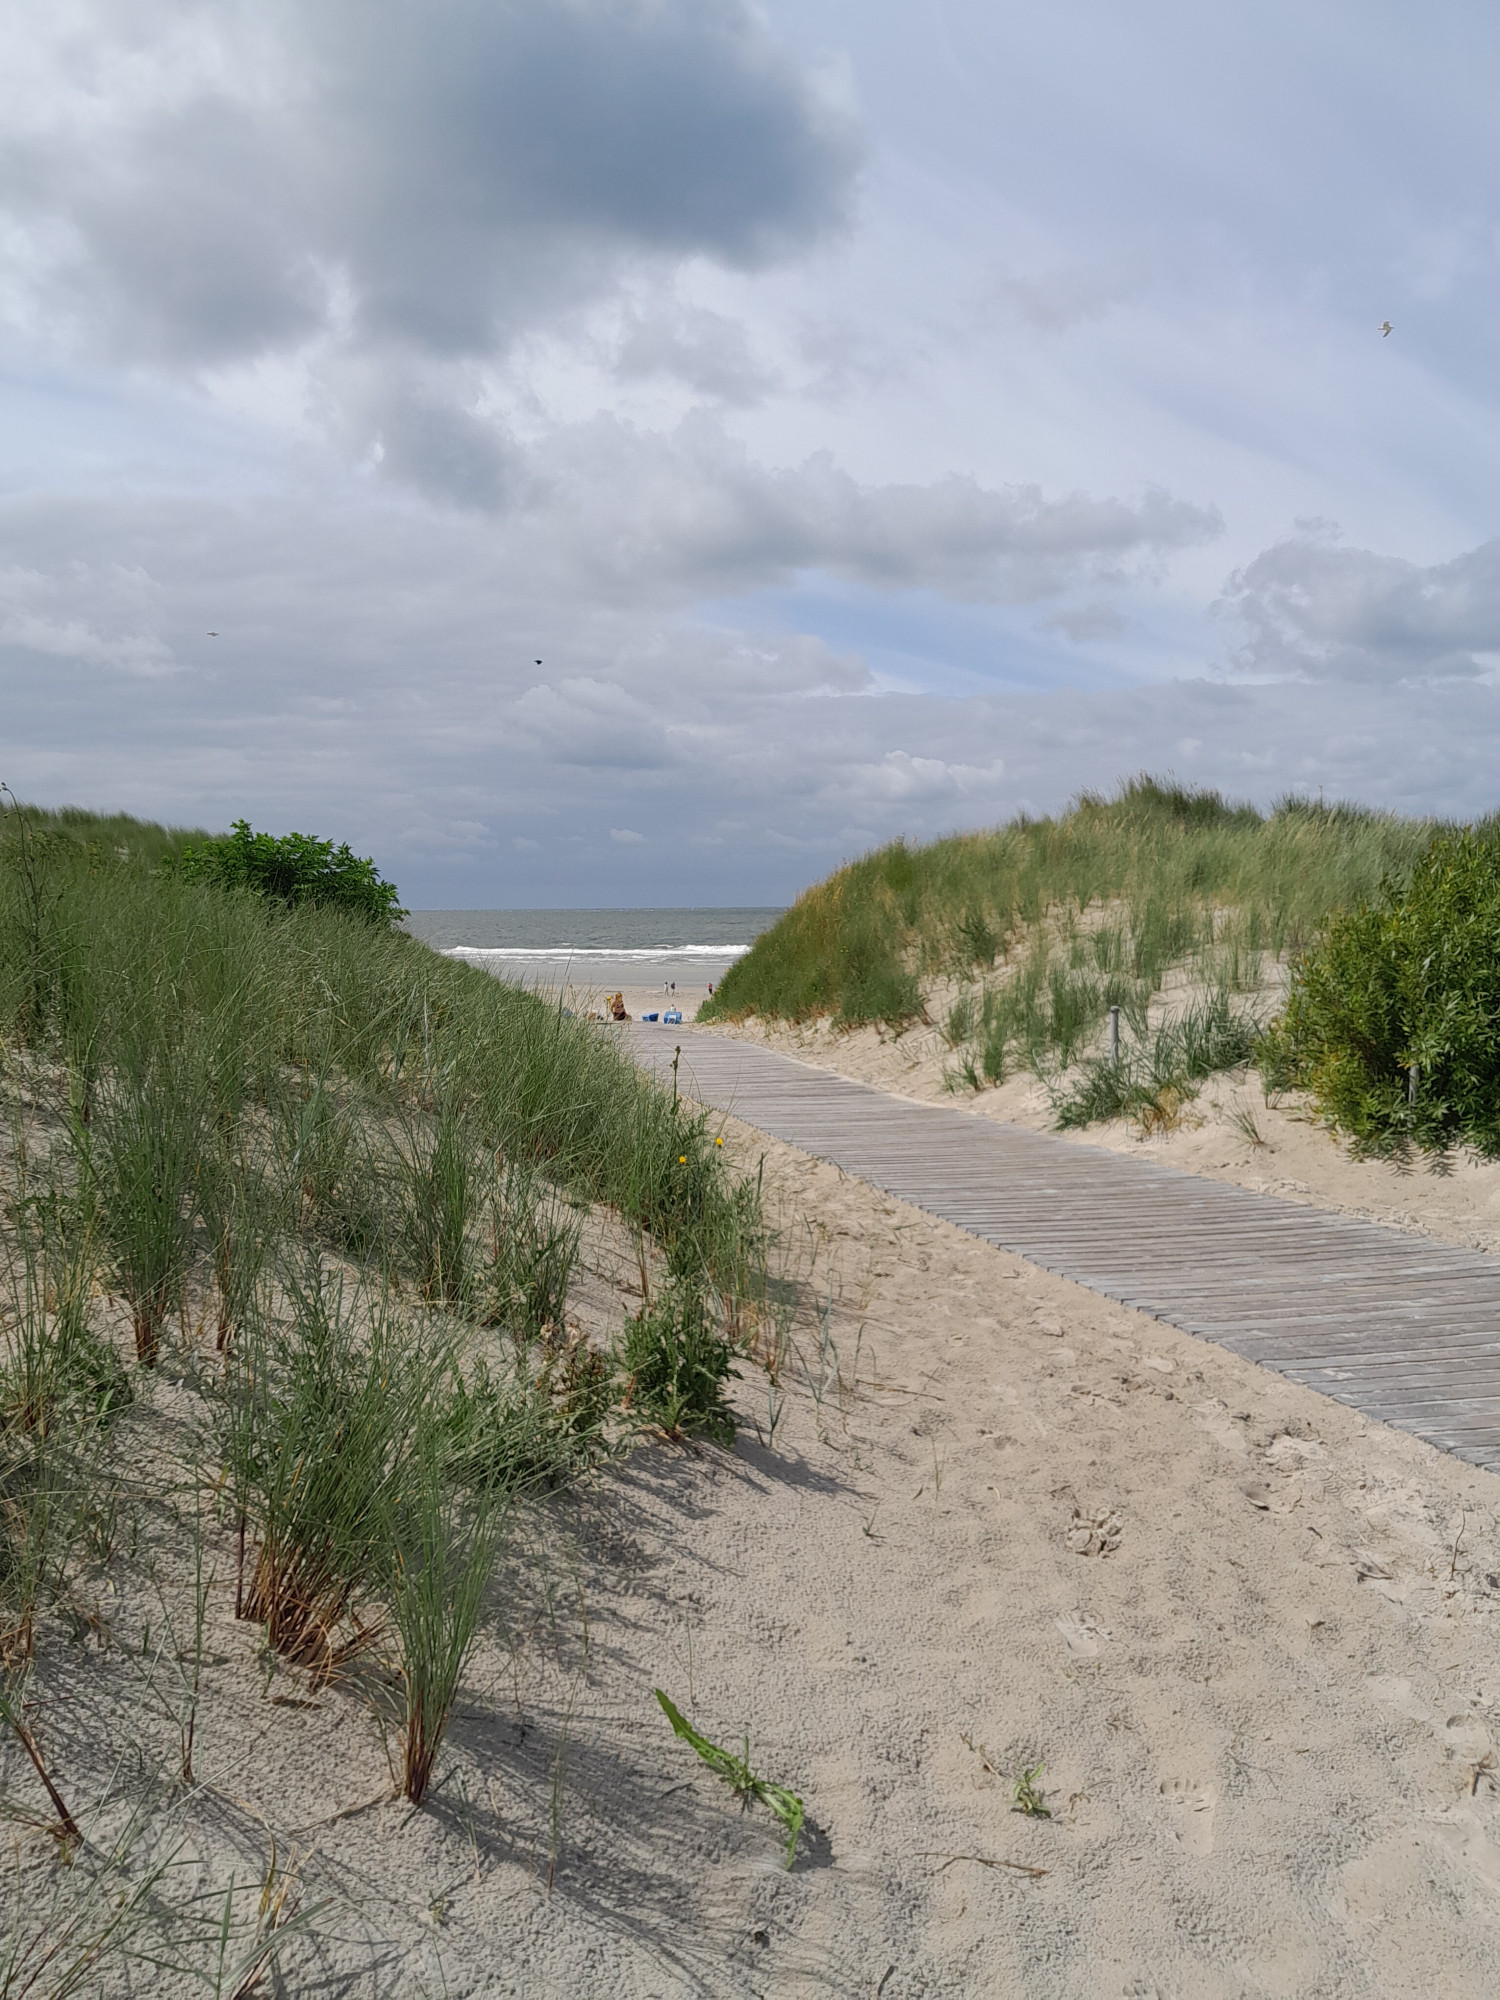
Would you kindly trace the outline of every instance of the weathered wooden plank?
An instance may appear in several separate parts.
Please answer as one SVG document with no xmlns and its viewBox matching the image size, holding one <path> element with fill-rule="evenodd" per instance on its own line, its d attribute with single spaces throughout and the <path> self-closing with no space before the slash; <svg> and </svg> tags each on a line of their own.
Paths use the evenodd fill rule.
<svg viewBox="0 0 1500 2000">
<path fill-rule="evenodd" d="M 677 1086 L 696 1101 L 718 1107 L 980 1237 L 1130 1306 L 1209 1339 L 1475 1462 L 1500 1468 L 1500 1260 L 1315 1207 L 1012 1126 L 948 1106 L 932 1106 L 854 1082 L 805 1060 L 691 1030 L 633 1029 L 628 1040 L 637 1059 L 664 1076 L 679 1050 Z"/>
</svg>

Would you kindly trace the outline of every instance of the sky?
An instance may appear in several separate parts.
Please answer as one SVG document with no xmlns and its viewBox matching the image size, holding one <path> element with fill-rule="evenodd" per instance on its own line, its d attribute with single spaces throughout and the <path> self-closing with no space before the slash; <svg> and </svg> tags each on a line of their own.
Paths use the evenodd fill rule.
<svg viewBox="0 0 1500 2000">
<path fill-rule="evenodd" d="M 1493 142 L 1500 14 L 1478 5 L 1327 4 L 949 0 L 13 0 L 0 19 L 0 780 L 25 799 L 349 839 L 422 907 L 777 903 L 874 844 L 1053 810 L 1142 768 L 1267 804 L 1289 791 L 1463 817 L 1500 804 L 1500 155 Z"/>
</svg>

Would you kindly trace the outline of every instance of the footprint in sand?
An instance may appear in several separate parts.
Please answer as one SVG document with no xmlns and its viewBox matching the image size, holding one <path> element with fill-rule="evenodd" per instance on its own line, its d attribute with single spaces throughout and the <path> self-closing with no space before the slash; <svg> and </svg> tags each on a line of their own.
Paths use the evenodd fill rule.
<svg viewBox="0 0 1500 2000">
<path fill-rule="evenodd" d="M 1213 1786 L 1188 1779 L 1163 1780 L 1158 1790 L 1168 1809 L 1176 1840 L 1190 1852 L 1207 1855 L 1213 1848 L 1216 1795 Z"/>
</svg>

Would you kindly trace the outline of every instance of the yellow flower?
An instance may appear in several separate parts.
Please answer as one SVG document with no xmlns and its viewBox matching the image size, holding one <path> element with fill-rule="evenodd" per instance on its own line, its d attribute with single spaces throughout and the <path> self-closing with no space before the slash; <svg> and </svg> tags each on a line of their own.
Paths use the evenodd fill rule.
<svg viewBox="0 0 1500 2000">
<path fill-rule="evenodd" d="M 687 1164 L 687 1156 L 679 1156 L 679 1164 Z"/>
<path fill-rule="evenodd" d="M 722 1136 L 717 1136 L 715 1142 L 716 1146 L 722 1147 L 724 1142 Z"/>
</svg>

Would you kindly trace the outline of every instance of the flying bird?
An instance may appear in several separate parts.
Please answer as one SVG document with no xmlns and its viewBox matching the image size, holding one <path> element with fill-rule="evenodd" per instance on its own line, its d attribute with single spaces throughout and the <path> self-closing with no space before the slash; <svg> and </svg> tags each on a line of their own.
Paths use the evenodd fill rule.
<svg viewBox="0 0 1500 2000">
<path fill-rule="evenodd" d="M 215 631 L 211 631 L 206 634 L 206 636 L 217 637 L 218 633 Z"/>
<path fill-rule="evenodd" d="M 1379 329 L 1382 337 L 1388 337 L 1393 330 L 1392 324 L 1389 320 L 1385 320 L 1381 325 Z"/>
</svg>

